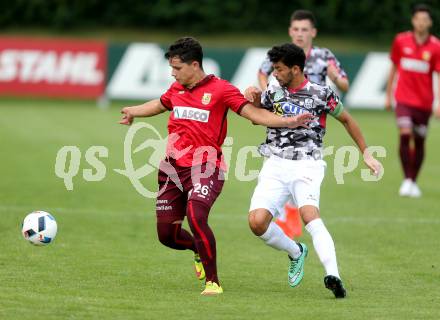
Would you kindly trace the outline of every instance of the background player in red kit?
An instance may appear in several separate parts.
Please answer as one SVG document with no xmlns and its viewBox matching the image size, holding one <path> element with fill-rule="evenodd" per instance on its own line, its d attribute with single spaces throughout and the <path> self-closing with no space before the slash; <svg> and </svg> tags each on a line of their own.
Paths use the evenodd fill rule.
<svg viewBox="0 0 440 320">
<path fill-rule="evenodd" d="M 432 25 L 432 17 L 430 9 L 425 5 L 420 4 L 413 7 L 412 20 L 413 31 L 400 33 L 395 37 L 390 54 L 392 62 L 387 88 L 387 92 L 385 105 L 386 109 L 391 110 L 392 95 L 394 81 L 397 76 L 394 94 L 396 105 L 396 115 L 400 136 L 400 156 L 405 178 L 401 185 L 399 192 L 400 196 L 420 197 L 422 194 L 416 182 L 424 157 L 424 146 L 427 130 L 428 122 L 432 112 L 433 96 L 433 83 L 432 78 L 433 72 L 440 72 L 440 40 L 429 33 Z M 440 118 L 440 109 L 437 105 L 436 112 L 436 117 Z M 414 149 L 410 148 L 413 141 Z"/>
<path fill-rule="evenodd" d="M 178 40 L 170 46 L 166 56 L 172 69 L 172 75 L 176 80 L 167 91 L 158 99 L 150 101 L 138 106 L 122 108 L 123 118 L 120 123 L 130 125 L 135 117 L 149 117 L 168 111 L 172 111 L 168 124 L 169 135 L 166 158 L 160 165 L 158 178 L 159 188 L 156 211 L 158 236 L 161 243 L 176 250 L 192 250 L 195 254 L 196 273 L 199 279 L 206 279 L 203 295 L 219 294 L 223 292 L 218 280 L 216 264 L 216 245 L 214 235 L 208 224 L 208 215 L 211 207 L 221 191 L 224 182 L 221 146 L 226 135 L 227 125 L 227 113 L 229 109 L 257 124 L 272 127 L 287 127 L 292 128 L 306 125 L 312 116 L 308 114 L 287 118 L 279 117 L 269 111 L 255 107 L 246 100 L 239 90 L 228 82 L 213 75 L 206 75 L 202 65 L 203 53 L 201 45 L 194 38 L 186 37 Z M 181 224 L 186 215 L 193 235 L 182 228 Z"/>
</svg>

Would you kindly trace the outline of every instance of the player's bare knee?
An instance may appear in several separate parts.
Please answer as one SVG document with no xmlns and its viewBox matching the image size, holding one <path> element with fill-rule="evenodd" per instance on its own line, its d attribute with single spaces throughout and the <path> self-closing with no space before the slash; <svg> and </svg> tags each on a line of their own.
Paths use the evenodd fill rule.
<svg viewBox="0 0 440 320">
<path fill-rule="evenodd" d="M 402 135 L 412 135 L 413 131 L 414 130 L 410 127 L 400 127 L 399 130 L 399 134 Z"/>
<path fill-rule="evenodd" d="M 314 220 L 319 218 L 320 217 L 319 213 L 319 209 L 317 207 L 310 205 L 306 205 L 300 208 L 299 207 L 299 211 L 302 219 L 305 225 Z"/>
<path fill-rule="evenodd" d="M 264 211 L 260 210 L 257 209 L 250 212 L 248 217 L 249 225 L 249 226 L 252 231 L 256 236 L 260 236 L 265 233 L 267 229 L 271 219 L 268 219 L 267 215 Z"/>
</svg>

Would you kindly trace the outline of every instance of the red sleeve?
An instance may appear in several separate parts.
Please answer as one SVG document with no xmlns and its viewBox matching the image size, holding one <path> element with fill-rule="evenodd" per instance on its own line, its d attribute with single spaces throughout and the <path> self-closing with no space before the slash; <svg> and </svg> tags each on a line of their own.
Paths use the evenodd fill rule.
<svg viewBox="0 0 440 320">
<path fill-rule="evenodd" d="M 390 58 L 394 64 L 394 65 L 398 65 L 401 57 L 401 52 L 400 47 L 399 40 L 398 36 L 396 36 L 393 42 L 390 54 Z"/>
<path fill-rule="evenodd" d="M 223 93 L 224 102 L 226 106 L 236 113 L 239 114 L 244 106 L 249 103 L 250 103 L 243 95 L 239 90 L 238 88 L 234 86 L 230 83 L 226 81 L 225 82 Z"/>
<path fill-rule="evenodd" d="M 172 110 L 172 106 L 171 99 L 174 85 L 175 84 L 171 85 L 169 89 L 160 97 L 160 101 L 162 105 L 166 107 L 167 109 Z"/>
<path fill-rule="evenodd" d="M 438 43 L 436 52 L 435 57 L 436 61 L 435 59 L 434 66 L 434 71 L 439 72 L 440 72 L 440 43 Z"/>
</svg>

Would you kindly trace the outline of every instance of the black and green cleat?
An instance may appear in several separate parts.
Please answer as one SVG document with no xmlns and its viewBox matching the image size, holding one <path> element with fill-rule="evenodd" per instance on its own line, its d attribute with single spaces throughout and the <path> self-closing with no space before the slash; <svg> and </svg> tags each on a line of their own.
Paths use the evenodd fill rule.
<svg viewBox="0 0 440 320">
<path fill-rule="evenodd" d="M 324 279 L 324 283 L 326 288 L 332 291 L 336 299 L 337 298 L 345 298 L 346 296 L 346 291 L 341 280 L 335 276 L 329 275 L 327 275 Z"/>
</svg>

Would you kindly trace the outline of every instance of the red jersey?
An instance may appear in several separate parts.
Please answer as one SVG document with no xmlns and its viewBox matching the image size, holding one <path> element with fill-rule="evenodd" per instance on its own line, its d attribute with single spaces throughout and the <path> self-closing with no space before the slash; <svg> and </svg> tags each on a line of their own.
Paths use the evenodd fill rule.
<svg viewBox="0 0 440 320">
<path fill-rule="evenodd" d="M 398 77 L 395 92 L 395 98 L 398 103 L 428 111 L 432 111 L 433 95 L 433 82 L 432 75 L 434 71 L 440 72 L 440 42 L 438 38 L 430 35 L 426 42 L 420 45 L 416 42 L 415 37 L 413 32 L 404 32 L 398 34 L 395 38 L 392 47 L 390 56 L 392 61 L 396 67 L 398 72 Z"/>
<path fill-rule="evenodd" d="M 227 131 L 227 113 L 229 109 L 239 114 L 241 110 L 248 102 L 238 89 L 227 81 L 209 74 L 191 89 L 186 88 L 176 81 L 171 86 L 160 98 L 161 103 L 172 112 L 168 122 L 168 131 L 169 135 L 167 147 L 167 156 L 176 159 L 177 166 L 188 167 L 207 162 L 215 163 L 219 167 L 224 167 L 221 163 L 222 155 L 221 145 L 223 144 Z"/>
</svg>

